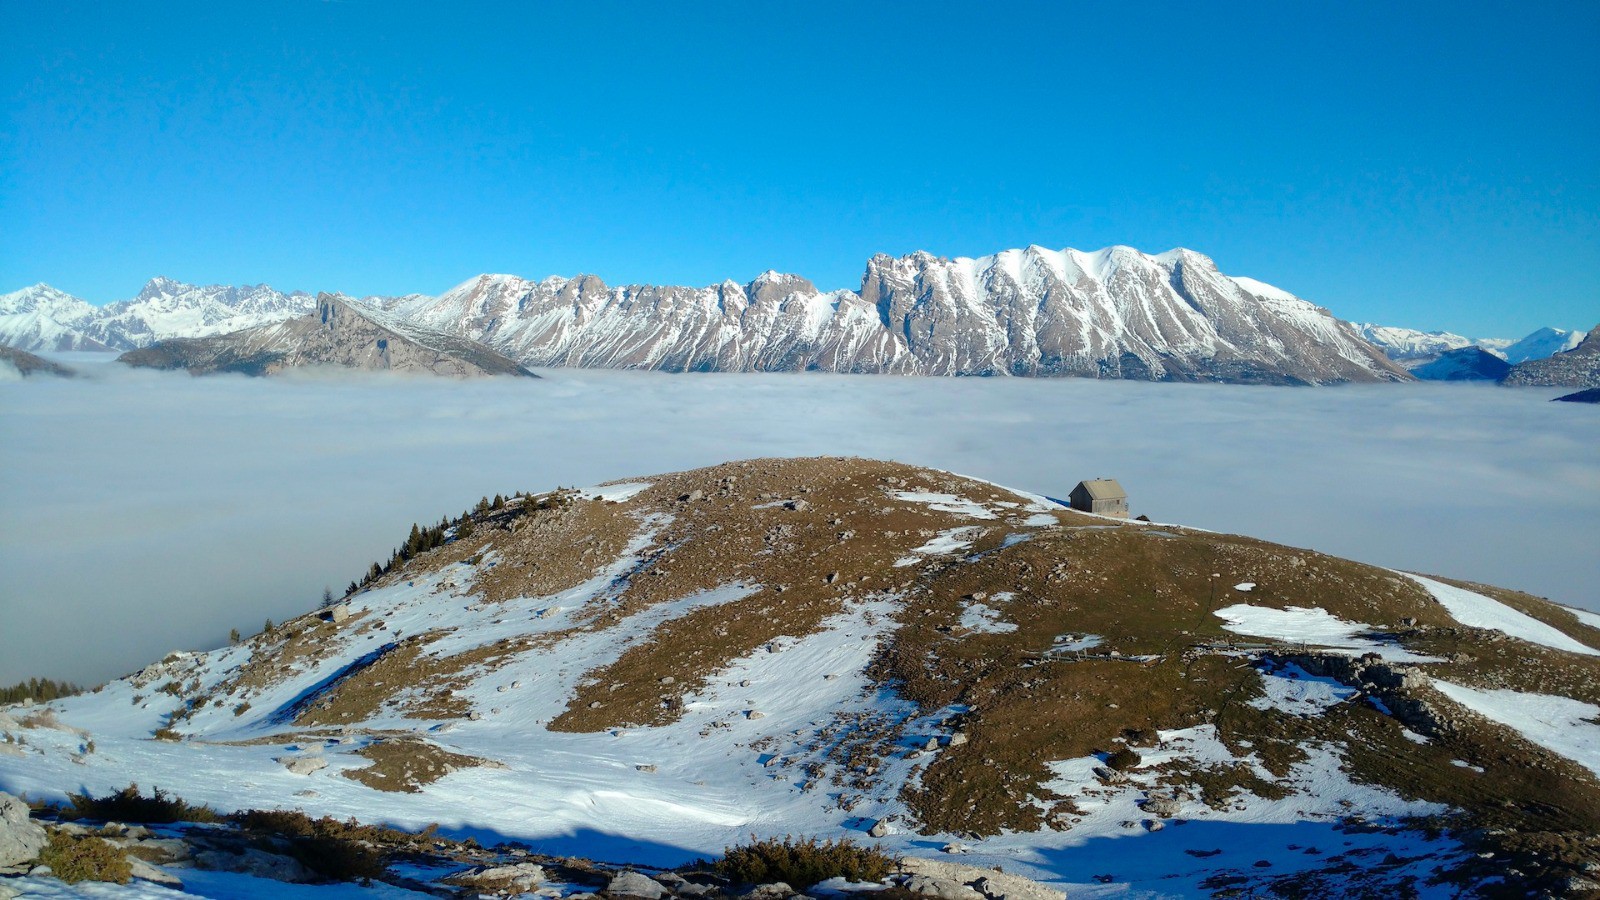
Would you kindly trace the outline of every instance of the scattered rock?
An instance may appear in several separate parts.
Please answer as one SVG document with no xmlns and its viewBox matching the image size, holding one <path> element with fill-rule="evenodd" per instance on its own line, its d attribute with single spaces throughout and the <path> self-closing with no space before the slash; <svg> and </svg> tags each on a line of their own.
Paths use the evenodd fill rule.
<svg viewBox="0 0 1600 900">
<path fill-rule="evenodd" d="M 740 897 L 740 900 L 782 900 L 794 896 L 798 893 L 788 884 L 784 882 L 772 882 L 774 883 L 760 885 Z"/>
<path fill-rule="evenodd" d="M 635 766 L 637 770 L 643 773 L 654 773 L 658 771 L 658 767 L 654 764 L 639 764 Z"/>
<path fill-rule="evenodd" d="M 785 509 L 796 511 L 804 511 L 809 508 L 809 503 L 805 500 L 801 499 L 789 500 L 784 505 Z"/>
<path fill-rule="evenodd" d="M 876 820 L 867 832 L 870 837 L 876 838 L 880 838 L 889 834 L 889 828 L 884 820 Z"/>
<path fill-rule="evenodd" d="M 349 619 L 351 614 L 348 605 L 343 603 L 332 606 L 329 610 L 329 618 L 332 623 L 339 624 Z"/>
<path fill-rule="evenodd" d="M 611 895 L 644 898 L 648 900 L 657 900 L 666 894 L 666 890 L 658 881 L 636 872 L 626 871 L 614 875 L 608 884 L 606 892 Z"/>
<path fill-rule="evenodd" d="M 765 714 L 761 711 L 753 709 L 746 711 L 746 715 L 747 719 L 754 720 L 764 718 Z"/>
<path fill-rule="evenodd" d="M 670 685 L 675 684 L 676 680 L 674 676 L 667 675 L 669 676 L 664 676 L 659 679 L 659 683 L 663 685 Z"/>
<path fill-rule="evenodd" d="M 18 798 L 8 793 L 0 792 L 0 871 L 16 867 L 35 859 L 48 842 L 48 837 L 43 827 L 29 819 L 29 810 L 26 804 Z"/>
<path fill-rule="evenodd" d="M 533 863 L 519 863 L 510 865 L 477 867 L 444 880 L 448 883 L 483 890 L 491 890 L 507 893 L 526 893 L 534 891 L 546 878 L 544 867 Z"/>
</svg>

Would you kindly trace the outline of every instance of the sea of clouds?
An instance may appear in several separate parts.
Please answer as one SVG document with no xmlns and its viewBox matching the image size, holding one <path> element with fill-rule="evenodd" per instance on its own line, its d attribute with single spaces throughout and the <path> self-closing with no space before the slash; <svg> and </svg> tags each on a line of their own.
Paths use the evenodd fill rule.
<svg viewBox="0 0 1600 900">
<path fill-rule="evenodd" d="M 1061 498 L 1083 477 L 1117 477 L 1130 493 L 1133 510 L 1158 520 L 1251 535 L 1384 565 L 1493 583 L 1600 611 L 1600 407 L 1546 402 L 1560 391 L 1443 384 L 1284 388 L 1034 379 L 968 379 L 819 375 L 695 375 L 577 370 L 543 371 L 544 378 L 469 381 L 329 373 L 270 379 L 130 371 L 98 355 L 61 356 L 88 377 L 0 382 L 0 684 L 35 675 L 94 682 L 131 671 L 173 649 L 216 647 L 232 627 L 247 633 L 315 606 L 325 585 L 337 592 L 403 539 L 413 521 L 434 522 L 488 495 L 582 485 L 757 456 L 859 455 L 934 466 Z"/>
</svg>

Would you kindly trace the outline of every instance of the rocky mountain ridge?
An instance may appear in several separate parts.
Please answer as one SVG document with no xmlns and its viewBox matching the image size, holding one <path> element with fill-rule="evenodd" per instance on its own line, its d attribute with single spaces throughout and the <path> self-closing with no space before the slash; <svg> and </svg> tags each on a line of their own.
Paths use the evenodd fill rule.
<svg viewBox="0 0 1600 900">
<path fill-rule="evenodd" d="M 1062 376 L 1255 383 L 1330 383 L 1350 381 L 1407 380 L 1408 376 L 1325 311 L 1267 284 L 1224 276 L 1207 257 L 1185 249 L 1151 256 L 1125 246 L 1088 253 L 1032 247 L 979 258 L 942 258 L 921 252 L 898 258 L 880 254 L 869 261 L 859 291 L 821 292 L 800 276 L 768 272 L 745 286 L 730 282 L 706 288 L 608 285 L 592 276 L 534 282 L 510 276 L 481 276 L 434 298 L 400 302 L 390 308 L 412 320 L 473 337 L 531 365 L 709 371 L 820 371 L 899 374 Z"/>
<path fill-rule="evenodd" d="M 1508 385 L 1553 386 L 1587 388 L 1600 387 L 1600 326 L 1596 326 L 1572 349 L 1541 359 L 1531 360 L 1514 366 L 1501 382 Z"/>
<path fill-rule="evenodd" d="M 195 375 L 228 372 L 252 375 L 268 375 L 311 366 L 332 366 L 355 369 L 461 376 L 511 375 L 536 377 L 516 363 L 472 341 L 451 335 L 433 333 L 329 294 L 321 294 L 312 314 L 207 338 L 170 338 L 124 354 L 117 361 L 137 367 L 186 370 Z"/>
<path fill-rule="evenodd" d="M 1600 618 L 1510 591 L 1395 572 L 1249 538 L 1079 513 L 1035 494 L 899 463 L 829 458 L 740 462 L 574 490 L 500 498 L 423 528 L 331 605 L 218 651 L 174 654 L 91 694 L 50 703 L 51 725 L 0 721 L 0 785 L 48 798 L 68 789 L 105 793 L 145 779 L 219 809 L 294 807 L 415 827 L 447 821 L 542 849 L 647 865 L 675 865 L 755 836 L 855 837 L 913 857 L 948 851 L 1079 894 L 1110 884 L 1155 896 L 1303 892 L 1475 896 L 1581 888 L 1600 861 L 1600 731 Z"/>
<path fill-rule="evenodd" d="M 1034 247 L 974 259 L 878 255 L 869 260 L 860 290 L 823 292 L 799 276 L 768 272 L 743 285 L 732 282 L 701 288 L 644 285 L 609 287 L 593 275 L 530 281 L 510 276 L 483 275 L 436 297 L 369 298 L 360 302 L 422 327 L 482 342 L 526 365 L 662 369 L 676 371 L 799 371 L 955 375 L 1056 375 L 1163 380 L 1287 383 L 1405 380 L 1408 376 L 1324 310 L 1259 281 L 1225 276 L 1203 255 L 1183 249 L 1152 255 L 1121 246 L 1090 253 Z M 202 337 L 304 314 L 313 303 L 307 294 L 282 294 L 267 288 L 197 288 L 157 278 L 135 299 L 100 310 L 41 286 L 11 295 L 0 306 L 0 342 L 36 349 L 138 348 L 164 337 Z"/>
</svg>

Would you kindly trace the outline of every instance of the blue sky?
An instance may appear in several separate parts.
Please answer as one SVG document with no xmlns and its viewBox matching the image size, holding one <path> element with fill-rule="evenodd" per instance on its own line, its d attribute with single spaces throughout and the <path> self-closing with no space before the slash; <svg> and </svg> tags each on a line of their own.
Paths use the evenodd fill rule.
<svg viewBox="0 0 1600 900">
<path fill-rule="evenodd" d="M 44 281 L 98 303 L 129 297 L 151 276 L 356 293 L 438 292 L 477 273 L 598 274 L 609 282 L 712 283 L 777 267 L 830 287 L 856 287 L 873 252 L 977 255 L 1029 244 L 1090 249 L 1121 242 L 1153 252 L 1183 245 L 1210 254 L 1224 271 L 1277 283 L 1350 319 L 1514 337 L 1545 324 L 1588 329 L 1600 318 L 1600 3 L 1102 4 L 605 4 L 316 2 L 159 4 L 0 1 L 8 49 L 0 64 L 0 291 Z"/>
</svg>

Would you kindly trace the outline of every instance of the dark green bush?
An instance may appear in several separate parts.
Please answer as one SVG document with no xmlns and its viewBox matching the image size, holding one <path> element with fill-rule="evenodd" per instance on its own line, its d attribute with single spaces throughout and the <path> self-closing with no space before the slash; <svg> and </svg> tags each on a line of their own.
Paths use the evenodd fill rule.
<svg viewBox="0 0 1600 900">
<path fill-rule="evenodd" d="M 108 821 L 161 824 L 182 821 L 213 823 L 220 819 L 209 806 L 190 804 L 180 798 L 170 797 L 158 788 L 150 798 L 142 795 L 136 783 L 105 797 L 97 798 L 85 795 L 68 794 L 75 817 Z"/>
<path fill-rule="evenodd" d="M 288 840 L 286 851 L 309 869 L 326 879 L 344 881 L 377 878 L 385 871 L 383 856 L 363 843 L 379 843 L 410 837 L 394 830 L 356 824 L 354 820 L 341 822 L 331 817 L 313 819 L 299 810 L 247 810 L 229 818 L 244 831 L 258 837 L 274 837 Z"/>
<path fill-rule="evenodd" d="M 1141 761 L 1140 755 L 1132 749 L 1125 746 L 1110 754 L 1107 760 L 1107 764 L 1110 768 L 1120 771 L 1124 771 L 1138 766 Z"/>
<path fill-rule="evenodd" d="M 781 881 L 802 891 L 821 881 L 840 876 L 852 881 L 882 881 L 894 866 L 894 859 L 876 847 L 863 847 L 846 840 L 820 842 L 813 838 L 798 839 L 786 837 L 782 839 L 753 840 L 750 844 L 727 848 L 723 859 L 714 864 L 718 874 L 740 883 L 767 883 Z"/>
<path fill-rule="evenodd" d="M 49 844 L 40 852 L 39 861 L 49 866 L 54 877 L 70 885 L 83 881 L 99 881 L 126 884 L 131 880 L 131 866 L 123 853 L 103 839 L 91 836 L 76 837 L 60 831 L 53 831 L 49 837 Z"/>
</svg>

